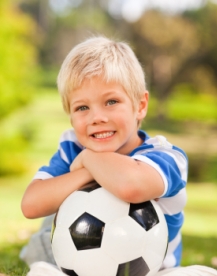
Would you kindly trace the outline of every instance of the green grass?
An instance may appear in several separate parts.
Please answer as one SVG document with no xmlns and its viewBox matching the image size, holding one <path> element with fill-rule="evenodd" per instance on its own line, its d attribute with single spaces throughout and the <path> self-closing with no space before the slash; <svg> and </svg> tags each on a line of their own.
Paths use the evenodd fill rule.
<svg viewBox="0 0 217 276">
<path fill-rule="evenodd" d="M 205 265 L 217 269 L 217 250 L 216 252 L 217 244 L 217 239 L 216 235 L 214 236 L 210 235 L 209 237 L 208 232 L 206 236 L 193 235 L 192 233 L 191 235 L 185 234 L 183 236 L 183 250 L 182 265 L 184 266 L 197 264 L 198 265 Z M 203 217 L 200 218 L 203 219 Z"/>
<path fill-rule="evenodd" d="M 183 233 L 189 235 L 208 237 L 215 237 L 217 240 L 217 185 L 209 183 L 198 184 L 194 183 L 189 183 L 187 186 L 187 190 L 188 200 L 187 204 L 185 208 L 185 223 L 183 229 Z M 216 254 L 217 256 L 217 249 Z"/>
<path fill-rule="evenodd" d="M 182 230 L 183 236 L 183 252 L 182 265 L 191 265 L 196 264 L 209 266 L 217 269 L 217 200 L 217 184 L 205 183 L 201 184 L 189 183 L 187 186 L 188 201 L 185 210 L 185 222 Z"/>
<path fill-rule="evenodd" d="M 55 152 L 58 145 L 59 136 L 63 130 L 70 127 L 69 120 L 62 110 L 59 96 L 53 90 L 49 92 L 45 91 L 41 91 L 40 96 L 29 106 L 13 115 L 1 124 L 1 130 L 9 132 L 21 124 L 30 126 L 33 131 L 32 145 L 23 153 L 23 157 L 28 165 L 28 170 L 25 175 L 0 178 L 0 216 L 1 220 L 0 227 L 0 273 L 4 273 L 12 276 L 18 276 L 26 275 L 28 268 L 18 257 L 20 250 L 24 244 L 26 244 L 29 238 L 39 227 L 41 220 L 28 220 L 23 217 L 20 208 L 21 199 L 25 189 L 38 167 L 47 163 L 51 155 Z M 184 248 L 182 265 L 188 265 L 198 264 L 216 267 L 217 249 L 217 185 L 212 183 L 203 183 L 199 185 L 195 183 L 190 183 L 187 188 L 188 194 L 188 202 L 185 211 L 185 223 L 183 229 L 183 244 Z M 196 151 L 202 148 L 195 148 L 195 139 L 186 139 L 192 137 L 182 137 L 182 135 L 173 136 L 169 135 L 173 142 L 181 146 L 187 146 L 190 150 L 194 149 Z M 188 140 L 188 145 L 182 141 Z M 10 157 L 12 163 L 13 158 Z"/>
<path fill-rule="evenodd" d="M 3 273 L 12 276 L 22 276 L 26 275 L 29 269 L 27 265 L 22 261 L 18 258 L 19 252 L 23 245 L 22 243 L 12 243 L 14 244 L 9 244 L 1 245 L 0 254 L 0 273 Z"/>
</svg>

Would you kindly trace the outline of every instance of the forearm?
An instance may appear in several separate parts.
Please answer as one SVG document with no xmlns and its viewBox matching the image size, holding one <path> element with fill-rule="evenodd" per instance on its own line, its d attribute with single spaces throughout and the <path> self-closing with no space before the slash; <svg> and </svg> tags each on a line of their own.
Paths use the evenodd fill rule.
<svg viewBox="0 0 217 276">
<path fill-rule="evenodd" d="M 33 180 L 27 188 L 25 193 L 23 197 L 21 207 L 24 215 L 28 218 L 35 218 L 47 216 L 56 212 L 61 204 L 69 194 L 70 194 L 81 187 L 85 184 L 93 180 L 91 175 L 87 169 L 83 168 L 57 177 L 44 180 Z"/>
<path fill-rule="evenodd" d="M 91 174 L 96 181 L 102 186 L 118 197 L 125 201 L 133 203 L 141 202 L 159 197 L 163 193 L 164 187 L 163 181 L 160 175 L 154 168 L 149 165 L 142 162 L 137 161 L 127 156 L 111 152 L 94 152 L 90 150 L 85 150 L 85 154 L 83 154 L 82 161 L 84 166 Z"/>
</svg>

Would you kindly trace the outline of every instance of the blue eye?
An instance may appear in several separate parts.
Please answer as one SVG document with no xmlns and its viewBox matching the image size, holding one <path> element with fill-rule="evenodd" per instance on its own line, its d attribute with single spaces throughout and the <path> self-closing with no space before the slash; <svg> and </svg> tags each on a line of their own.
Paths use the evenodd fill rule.
<svg viewBox="0 0 217 276">
<path fill-rule="evenodd" d="M 117 103 L 117 101 L 115 100 L 109 100 L 108 102 L 107 100 L 107 105 L 113 105 Z"/>
<path fill-rule="evenodd" d="M 84 111 L 88 109 L 88 107 L 86 106 L 81 106 L 77 108 L 76 111 Z"/>
</svg>

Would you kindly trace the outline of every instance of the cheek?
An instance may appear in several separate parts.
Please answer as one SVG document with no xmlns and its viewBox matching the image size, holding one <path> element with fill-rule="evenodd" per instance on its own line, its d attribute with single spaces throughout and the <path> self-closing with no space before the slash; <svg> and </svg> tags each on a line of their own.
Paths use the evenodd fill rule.
<svg viewBox="0 0 217 276">
<path fill-rule="evenodd" d="M 119 129 L 125 131 L 132 127 L 132 123 L 135 121 L 136 121 L 133 116 L 132 113 L 125 112 L 119 115 L 120 116 L 116 116 L 115 115 L 114 120 Z"/>
<path fill-rule="evenodd" d="M 84 147 L 86 139 L 87 135 L 86 136 L 86 131 L 83 125 L 78 124 L 74 124 L 73 126 L 72 124 L 73 130 L 74 128 L 75 135 L 80 144 L 82 144 Z"/>
<path fill-rule="evenodd" d="M 81 121 L 77 122 L 75 120 L 73 125 L 72 125 L 76 132 L 79 133 L 83 133 L 85 129 L 84 124 L 83 125 Z"/>
<path fill-rule="evenodd" d="M 76 116 L 78 115 L 74 114 L 70 116 L 70 120 L 71 124 L 74 129 L 76 133 L 82 132 L 84 128 L 85 125 L 84 120 L 82 120 L 81 116 Z"/>
</svg>

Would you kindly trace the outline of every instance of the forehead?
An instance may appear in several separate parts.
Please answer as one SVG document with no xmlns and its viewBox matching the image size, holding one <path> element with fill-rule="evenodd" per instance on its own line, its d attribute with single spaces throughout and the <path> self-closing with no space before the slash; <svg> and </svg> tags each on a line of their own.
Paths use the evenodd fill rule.
<svg viewBox="0 0 217 276">
<path fill-rule="evenodd" d="M 72 98 L 79 97 L 79 96 L 82 97 L 83 95 L 94 94 L 98 95 L 115 94 L 123 94 L 127 96 L 128 96 L 124 88 L 121 84 L 118 83 L 113 81 L 109 82 L 106 82 L 102 77 L 98 76 L 96 77 L 90 78 L 86 78 L 79 87 L 75 89 L 70 93 Z"/>
</svg>

